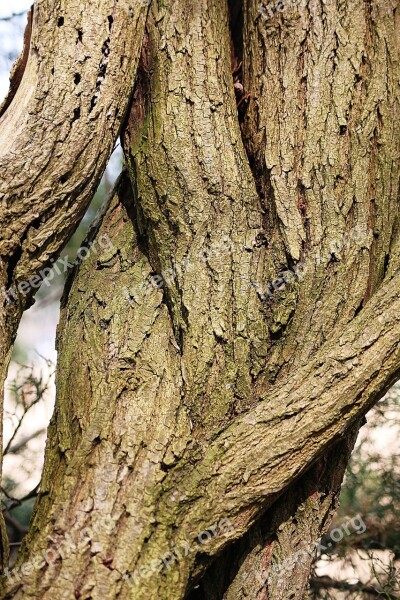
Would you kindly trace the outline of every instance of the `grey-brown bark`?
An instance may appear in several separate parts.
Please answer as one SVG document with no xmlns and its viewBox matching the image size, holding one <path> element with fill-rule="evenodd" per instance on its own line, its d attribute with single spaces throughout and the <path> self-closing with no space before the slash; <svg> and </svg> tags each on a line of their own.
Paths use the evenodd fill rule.
<svg viewBox="0 0 400 600">
<path fill-rule="evenodd" d="M 256 2 L 245 3 L 242 80 L 250 101 L 240 129 L 233 87 L 228 9 L 224 0 L 154 1 L 148 19 L 138 81 L 124 138 L 131 184 L 125 174 L 93 239 L 107 232 L 114 246 L 88 258 L 72 277 L 65 295 L 60 326 L 57 405 L 49 435 L 43 482 L 33 524 L 19 564 L 33 556 L 39 559 L 29 574 L 21 571 L 3 593 L 18 598 L 51 598 L 65 593 L 67 597 L 184 599 L 219 552 L 244 536 L 263 516 L 282 530 L 257 539 L 262 546 L 244 562 L 255 594 L 257 560 L 266 553 L 269 567 L 280 562 L 280 552 L 296 553 L 304 531 L 310 544 L 319 536 L 331 514 L 346 460 L 336 449 L 348 447 L 361 418 L 400 374 L 400 314 L 398 234 L 399 146 L 399 52 L 397 3 L 377 2 L 373 8 L 359 0 L 346 3 L 308 3 L 303 11 L 289 10 L 266 24 Z M 302 600 L 308 566 L 304 565 L 301 581 L 294 570 L 285 591 Z M 240 593 L 240 568 L 218 596 L 227 600 Z M 63 551 L 60 559 L 42 562 L 42 556 L 51 545 Z M 272 579 L 269 583 L 269 598 L 282 598 Z M 304 506 L 312 508 L 289 535 Z M 333 474 L 322 468 L 324 461 L 332 461 Z"/>
<path fill-rule="evenodd" d="M 0 254 L 0 385 L 2 390 L 14 340 L 23 311 L 29 306 L 51 261 L 73 233 L 96 189 L 111 153 L 123 119 L 133 87 L 136 67 L 142 42 L 147 6 L 146 2 L 116 1 L 110 0 L 58 3 L 37 0 L 29 16 L 23 52 L 12 73 L 10 93 L 0 108 L 0 219 L 1 225 Z M 7 564 L 7 547 L 3 536 L 1 555 L 5 553 L 3 564 Z"/>
<path fill-rule="evenodd" d="M 336 511 L 342 480 L 358 431 L 358 424 L 347 437 L 318 460 L 305 475 L 290 488 L 251 528 L 242 539 L 227 548 L 208 570 L 188 597 L 188 600 L 240 600 L 246 598 L 257 600 L 297 598 L 306 598 L 309 581 L 309 576 L 317 551 L 318 541 L 326 531 L 332 518 Z"/>
</svg>

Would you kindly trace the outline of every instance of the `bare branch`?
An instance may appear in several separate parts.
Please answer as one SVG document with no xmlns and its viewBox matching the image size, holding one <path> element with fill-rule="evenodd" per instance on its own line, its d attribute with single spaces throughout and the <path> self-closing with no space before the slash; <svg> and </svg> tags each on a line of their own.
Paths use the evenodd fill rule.
<svg viewBox="0 0 400 600">
<path fill-rule="evenodd" d="M 9 511 L 16 507 L 33 498 L 36 498 L 40 485 L 40 483 L 35 486 L 35 488 L 28 493 L 23 497 L 19 499 L 12 496 L 4 489 L 6 488 L 0 488 L 2 493 L 6 496 L 6 498 L 10 500 L 10 504 L 6 507 L 5 511 Z"/>
<path fill-rule="evenodd" d="M 7 22 L 11 21 L 16 18 L 18 18 L 25 15 L 28 12 L 26 11 L 20 11 L 22 12 L 12 13 L 11 15 L 3 17 L 0 17 L 0 22 Z"/>
<path fill-rule="evenodd" d="M 7 454 L 17 454 L 26 447 L 29 442 L 34 439 L 46 433 L 46 428 L 43 428 L 36 431 L 29 435 L 24 437 L 18 442 L 13 445 L 9 445 Z M 4 456 L 6 453 L 4 451 Z"/>
<path fill-rule="evenodd" d="M 14 441 L 24 422 L 26 417 L 30 410 L 42 400 L 49 388 L 52 377 L 51 374 L 47 381 L 43 381 L 43 376 L 35 377 L 33 371 L 33 367 L 26 367 L 22 366 L 20 370 L 28 369 L 29 375 L 23 378 L 21 383 L 18 382 L 18 378 L 11 384 L 11 389 L 14 394 L 17 408 L 19 407 L 22 411 L 17 418 L 17 423 L 3 451 L 4 456 L 12 452 L 16 453 L 23 448 L 29 440 L 40 434 L 42 430 L 31 435 L 26 439 L 14 445 L 15 450 L 11 450 Z"/>
<path fill-rule="evenodd" d="M 144 3 L 128 2 L 115 4 L 109 0 L 98 2 L 70 2 L 61 13 L 53 11 L 50 19 L 44 18 L 45 3 L 35 3 L 27 64 L 11 106 L 0 117 L 0 136 L 3 142 L 0 152 L 0 165 L 2 176 L 0 183 L 0 215 L 2 226 L 0 253 L 5 261 L 9 258 L 8 286 L 29 278 L 58 251 L 72 233 L 82 216 L 99 182 L 113 148 L 132 91 L 136 66 L 139 56 L 147 7 Z"/>
<path fill-rule="evenodd" d="M 95 192 L 112 151 L 132 93 L 149 4 L 132 0 L 116 3 L 112 0 L 84 1 L 73 0 L 48 12 L 48 3 L 38 0 L 34 7 L 31 29 L 29 22 L 25 38 L 25 49 L 14 71 L 14 88 L 0 110 L 0 220 L 2 225 L 0 239 L 0 386 L 5 379 L 12 347 L 23 311 L 29 305 L 43 278 L 43 270 L 74 232 Z M 7 546 L 4 522 L 0 521 L 0 564 L 7 565 Z"/>
</svg>

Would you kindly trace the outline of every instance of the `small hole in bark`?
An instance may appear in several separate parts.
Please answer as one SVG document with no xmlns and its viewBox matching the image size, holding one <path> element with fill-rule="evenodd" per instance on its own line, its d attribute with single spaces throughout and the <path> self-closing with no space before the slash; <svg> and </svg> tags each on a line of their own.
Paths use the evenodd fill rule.
<svg viewBox="0 0 400 600">
<path fill-rule="evenodd" d="M 7 290 L 11 285 L 11 283 L 13 279 L 14 271 L 18 263 L 18 262 L 22 255 L 22 243 L 21 241 L 21 246 L 17 247 L 15 251 L 11 257 L 7 268 Z"/>
<path fill-rule="evenodd" d="M 102 49 L 102 54 L 107 57 L 109 56 L 110 52 L 110 47 L 109 49 L 110 42 L 110 38 L 107 38 L 103 44 Z"/>
<path fill-rule="evenodd" d="M 281 338 L 282 338 L 283 334 L 283 330 L 281 329 L 277 330 L 279 331 L 270 331 L 270 336 L 272 340 L 277 341 Z"/>
<path fill-rule="evenodd" d="M 108 18 L 109 26 L 109 30 L 111 31 L 113 23 L 114 20 L 112 15 L 109 15 Z"/>
<path fill-rule="evenodd" d="M 390 255 L 389 254 L 385 254 L 384 267 L 384 276 L 386 275 L 388 268 L 390 259 Z"/>
<path fill-rule="evenodd" d="M 64 25 L 64 17 L 62 16 L 60 17 L 59 18 L 57 24 L 58 27 L 60 27 Z"/>
<path fill-rule="evenodd" d="M 74 81 L 75 85 L 78 85 L 80 83 L 81 79 L 81 75 L 78 73 L 76 73 L 74 77 Z"/>
<path fill-rule="evenodd" d="M 83 36 L 83 31 L 80 29 L 76 30 L 78 31 L 78 38 L 77 42 L 82 42 Z"/>
<path fill-rule="evenodd" d="M 330 262 L 335 263 L 339 262 L 339 258 L 336 256 L 335 252 L 331 252 L 330 258 Z"/>
<path fill-rule="evenodd" d="M 65 184 L 67 182 L 68 178 L 68 174 L 66 174 L 60 177 L 60 182 L 61 184 Z"/>
<path fill-rule="evenodd" d="M 79 119 L 81 115 L 80 107 L 78 107 L 74 109 L 74 114 L 73 118 L 72 123 Z"/>
<path fill-rule="evenodd" d="M 347 131 L 347 126 L 345 125 L 341 125 L 340 128 L 340 135 L 345 135 Z"/>
</svg>

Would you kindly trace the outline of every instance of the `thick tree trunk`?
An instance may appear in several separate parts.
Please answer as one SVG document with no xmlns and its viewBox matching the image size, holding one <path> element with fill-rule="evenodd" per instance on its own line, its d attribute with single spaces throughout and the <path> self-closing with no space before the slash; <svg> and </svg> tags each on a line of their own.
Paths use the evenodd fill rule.
<svg viewBox="0 0 400 600">
<path fill-rule="evenodd" d="M 9 95 L 0 107 L 0 285 L 0 406 L 3 402 L 3 388 L 14 341 L 23 311 L 28 308 L 41 282 L 49 272 L 52 261 L 78 225 L 99 183 L 119 132 L 134 84 L 134 78 L 142 42 L 148 2 L 102 0 L 68 1 L 61 4 L 42 0 L 37 0 L 29 14 L 23 51 L 12 72 Z M 0 567 L 7 565 L 8 552 L 2 523 Z M 2 410 L 0 410 L 0 448 L 2 444 Z"/>
<path fill-rule="evenodd" d="M 242 597 L 303 599 L 311 558 L 292 568 L 282 593 L 276 574 L 283 553 L 293 557 L 316 541 L 330 520 L 348 455 L 361 418 L 398 376 L 400 367 L 399 219 L 400 147 L 398 10 L 395 2 L 308 3 L 303 9 L 290 8 L 266 21 L 259 2 L 247 0 L 243 16 L 237 3 L 232 3 L 232 32 L 228 27 L 228 8 L 224 0 L 159 0 L 152 3 L 146 30 L 139 76 L 123 141 L 131 180 L 124 173 L 104 217 L 91 234 L 90 242 L 107 233 L 114 245 L 88 258 L 70 278 L 64 298 L 58 338 L 59 354 L 57 404 L 49 435 L 44 476 L 33 522 L 16 574 L 5 579 L 3 598 L 119 598 L 180 600 L 187 596 L 229 600 Z M 246 556 L 242 565 L 234 563 L 225 580 L 212 573 L 229 559 L 229 545 L 240 539 Z M 236 77 L 241 59 L 244 91 L 238 110 L 233 83 L 231 57 Z M 210 591 L 209 576 L 219 587 Z"/>
<path fill-rule="evenodd" d="M 345 39 L 337 39 L 338 34 L 356 42 L 345 51 L 347 55 L 340 66 L 341 79 L 352 77 L 352 70 L 356 69 L 358 82 L 363 81 L 357 70 L 357 60 L 350 66 L 351 56 L 362 52 L 362 64 L 378 69 L 377 55 L 381 55 L 382 65 L 386 54 L 381 35 L 381 43 L 377 42 L 380 32 L 398 28 L 398 15 L 395 10 L 392 24 L 389 6 L 381 3 L 374 10 L 368 4 L 358 3 L 340 7 L 334 4 L 319 6 L 296 3 L 282 14 L 279 8 L 270 14 L 272 6 L 250 1 L 245 3 L 244 20 L 238 13 L 238 3 L 231 2 L 235 13 L 234 25 L 236 53 L 244 60 L 244 89 L 253 93 L 242 131 L 259 189 L 269 196 L 272 192 L 277 200 L 267 221 L 273 224 L 277 216 L 286 226 L 282 231 L 283 240 L 290 230 L 290 221 L 297 222 L 294 228 L 296 236 L 300 231 L 296 214 L 296 193 L 303 222 L 309 223 L 301 182 L 305 164 L 298 160 L 300 151 L 304 151 L 298 136 L 313 136 L 318 129 L 312 124 L 308 129 L 301 124 L 310 121 L 304 108 L 309 78 L 309 63 L 314 61 L 319 47 L 314 47 L 313 57 L 309 51 L 316 34 L 325 36 L 325 59 L 322 52 L 319 59 L 323 68 L 331 50 L 334 66 L 328 70 L 333 73 L 338 63 L 336 54 L 346 43 Z M 198 598 L 302 598 L 308 578 L 307 556 L 300 547 L 314 548 L 316 541 L 329 524 L 326 511 L 331 499 L 333 507 L 338 495 L 347 453 L 333 452 L 320 459 L 319 463 L 286 493 L 249 533 L 239 547 L 230 548 L 200 585 Z M 341 134 L 348 136 L 347 126 L 354 100 L 350 86 L 339 85 L 336 77 L 329 77 L 321 89 L 328 103 L 333 95 L 342 105 L 337 115 L 341 125 Z M 318 498 L 315 488 L 321 462 L 328 466 L 329 474 L 324 483 L 330 485 L 330 494 L 323 494 L 318 512 Z M 308 488 L 311 497 L 294 511 L 288 510 Z M 331 249 L 340 251 L 349 236 L 340 234 Z M 260 531 L 271 532 L 270 520 L 280 523 L 278 531 L 271 537 L 261 535 Z M 320 111 L 319 120 L 335 117 L 333 108 Z M 361 227 L 351 235 L 351 243 L 365 238 Z M 280 203 L 281 193 L 293 195 L 293 202 Z M 351 168 L 346 159 L 336 164 L 346 172 Z M 350 434 L 347 441 L 342 444 L 343 449 L 352 447 L 354 436 Z M 327 327 L 327 322 L 318 320 L 313 327 Z M 285 512 L 290 516 L 285 524 L 280 521 Z M 284 212 L 294 210 L 294 215 L 288 219 Z M 397 254 L 395 242 L 391 256 L 392 261 Z M 393 49 L 398 65 L 398 45 Z M 348 288 L 359 294 L 355 283 Z M 239 34 L 244 21 L 244 35 Z M 369 83 L 366 79 L 363 84 L 367 90 Z M 265 161 L 271 164 L 265 172 Z M 325 285 L 320 277 L 317 285 Z M 314 349 L 317 345 L 317 336 L 313 341 Z M 316 263 L 321 262 L 318 250 Z M 288 161 L 294 166 L 286 169 Z M 325 143 L 332 143 L 327 135 Z M 338 182 L 345 179 L 338 174 Z M 298 337 L 303 344 L 303 333 Z M 380 236 L 374 232 L 377 243 Z M 386 250 L 386 263 L 390 255 Z M 214 585 L 221 579 L 221 586 Z M 377 277 L 375 268 L 372 277 Z"/>
</svg>

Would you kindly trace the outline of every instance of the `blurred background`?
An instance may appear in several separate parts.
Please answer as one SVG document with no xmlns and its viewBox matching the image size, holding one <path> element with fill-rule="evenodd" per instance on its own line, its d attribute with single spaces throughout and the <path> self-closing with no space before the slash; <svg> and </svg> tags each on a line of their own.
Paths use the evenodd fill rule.
<svg viewBox="0 0 400 600">
<path fill-rule="evenodd" d="M 396 384 L 368 417 L 368 423 L 362 428 L 347 473 L 341 496 L 341 505 L 331 529 L 339 528 L 351 518 L 361 516 L 366 527 L 363 533 L 353 531 L 334 544 L 329 534 L 322 544 L 328 549 L 320 550 L 315 555 L 315 570 L 311 585 L 311 598 L 346 600 L 382 598 L 400 599 L 400 459 L 398 448 L 400 425 L 400 385 Z M 53 409 L 55 398 L 54 373 L 57 358 L 55 348 L 56 329 L 59 317 L 59 303 L 65 278 L 56 274 L 50 282 L 44 282 L 36 296 L 35 304 L 25 313 L 20 326 L 6 386 L 4 436 L 4 470 L 1 491 L 2 506 L 12 546 L 11 561 L 14 561 L 22 539 L 27 530 L 42 471 L 46 431 Z M 26 0 L 1 0 L 0 11 L 0 103 L 7 93 L 10 68 L 21 50 L 27 11 L 32 3 Z M 97 192 L 79 228 L 61 254 L 73 262 L 85 236 L 90 222 L 110 191 L 122 167 L 122 153 L 118 143 Z"/>
</svg>

